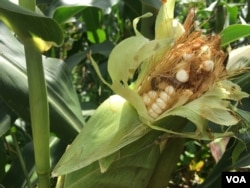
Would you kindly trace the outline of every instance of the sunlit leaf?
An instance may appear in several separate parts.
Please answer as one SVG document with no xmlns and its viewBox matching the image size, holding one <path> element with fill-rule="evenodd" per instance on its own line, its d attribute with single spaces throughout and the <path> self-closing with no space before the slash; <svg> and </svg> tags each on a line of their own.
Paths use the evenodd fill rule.
<svg viewBox="0 0 250 188">
<path fill-rule="evenodd" d="M 13 121 L 11 115 L 12 112 L 10 112 L 9 108 L 5 105 L 1 99 L 0 100 L 0 137 L 2 137 L 10 128 L 12 122 L 10 121 Z"/>
<path fill-rule="evenodd" d="M 246 25 L 234 24 L 236 25 L 231 25 L 229 26 L 221 32 L 221 38 L 222 42 L 221 43 L 222 46 L 225 46 L 241 38 L 245 37 L 250 36 L 250 25 Z"/>
<path fill-rule="evenodd" d="M 125 40 L 118 44 L 113 50 L 110 55 L 108 65 L 108 70 L 112 79 L 113 82 L 118 82 L 123 81 L 123 83 L 127 83 L 128 80 L 136 69 L 137 68 L 136 64 L 136 60 L 134 59 L 132 54 L 136 54 L 136 53 L 139 49 L 141 47 L 148 41 L 146 38 L 140 36 L 138 37 L 132 37 Z M 124 53 L 120 53 L 121 50 L 124 50 Z M 116 68 L 119 67 L 119 69 Z"/>
<path fill-rule="evenodd" d="M 52 44 L 57 45 L 61 45 L 63 41 L 63 34 L 61 29 L 59 25 L 52 19 L 47 17 L 14 4 L 8 1 L 0 1 L 0 19 L 20 37 L 23 41 L 32 37 L 36 37 L 36 44 L 41 51 L 45 51 L 50 48 Z"/>
<path fill-rule="evenodd" d="M 250 63 L 250 52 L 249 54 L 250 49 L 250 45 L 245 46 L 241 47 L 240 47 L 234 50 L 233 50 L 229 53 L 229 57 L 226 68 L 229 73 L 229 74 L 234 71 L 237 70 L 239 71 L 244 70 L 245 67 L 249 67 Z"/>
<path fill-rule="evenodd" d="M 121 97 L 117 95 L 109 97 L 104 103 L 102 103 L 87 123 L 84 128 L 74 141 L 57 165 L 53 172 L 53 175 L 56 176 L 69 173 L 89 165 L 97 160 L 101 159 L 109 155 L 140 138 L 148 132 L 148 128 L 140 122 L 137 112 L 133 108 L 132 106 Z"/>
<path fill-rule="evenodd" d="M 166 1 L 161 7 L 157 16 L 156 22 L 155 25 L 155 39 L 170 38 L 178 39 L 184 31 L 184 29 L 182 25 L 176 20 L 174 18 L 174 14 L 175 0 L 170 0 L 172 1 Z"/>
<path fill-rule="evenodd" d="M 101 9 L 105 9 L 109 8 L 114 5 L 119 1 L 117 0 L 100 0 L 102 1 L 94 0 L 83 0 L 85 1 L 79 0 L 62 0 L 64 1 L 60 1 L 60 3 L 57 2 L 52 4 L 51 7 L 53 15 L 53 18 L 58 21 L 58 23 L 62 24 L 63 23 L 70 18 L 78 13 L 79 13 L 85 9 L 87 7 L 95 7 Z"/>
</svg>

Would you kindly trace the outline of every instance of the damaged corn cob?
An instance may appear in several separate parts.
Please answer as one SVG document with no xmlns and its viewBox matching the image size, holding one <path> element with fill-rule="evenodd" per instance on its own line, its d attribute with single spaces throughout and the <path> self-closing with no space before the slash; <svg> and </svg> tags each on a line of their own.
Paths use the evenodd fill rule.
<svg viewBox="0 0 250 188">
<path fill-rule="evenodd" d="M 151 128 L 168 132 L 172 132 L 154 125 L 155 122 L 169 116 L 181 116 L 186 118 L 191 121 L 196 125 L 199 132 L 203 131 L 206 125 L 205 120 L 208 120 L 218 124 L 227 126 L 236 124 L 241 120 L 235 111 L 236 106 L 241 99 L 249 96 L 247 93 L 243 92 L 239 86 L 231 82 L 228 78 L 233 75 L 237 75 L 240 70 L 227 70 L 226 66 L 227 64 L 228 54 L 221 49 L 221 40 L 219 35 L 205 35 L 200 31 L 194 29 L 195 10 L 191 10 L 188 15 L 183 25 L 173 18 L 175 0 L 168 1 L 162 1 L 162 5 L 156 18 L 155 31 L 155 40 L 150 40 L 144 37 L 136 28 L 139 19 L 150 16 L 149 13 L 135 19 L 133 23 L 136 36 L 131 37 L 124 40 L 113 49 L 110 55 L 108 63 L 108 71 L 112 80 L 112 84 L 106 82 L 101 75 L 97 65 L 91 57 L 91 61 L 97 73 L 102 81 L 111 88 L 114 92 L 122 97 L 133 106 L 137 113 L 143 123 Z M 236 101 L 235 106 L 233 109 L 230 101 Z M 136 79 L 131 82 L 131 77 Z"/>
<path fill-rule="evenodd" d="M 212 86 L 220 78 L 226 74 L 224 64 L 227 54 L 222 51 L 220 47 L 220 38 L 218 35 L 210 36 L 203 35 L 200 31 L 192 31 L 192 25 L 195 11 L 191 10 L 184 25 L 185 31 L 182 35 L 173 45 L 171 49 L 167 49 L 164 55 L 158 61 L 141 82 L 137 90 L 138 94 L 142 97 L 149 114 L 153 118 L 157 118 L 159 115 L 175 106 L 179 99 L 183 95 L 188 96 L 187 102 L 199 97 Z"/>
</svg>

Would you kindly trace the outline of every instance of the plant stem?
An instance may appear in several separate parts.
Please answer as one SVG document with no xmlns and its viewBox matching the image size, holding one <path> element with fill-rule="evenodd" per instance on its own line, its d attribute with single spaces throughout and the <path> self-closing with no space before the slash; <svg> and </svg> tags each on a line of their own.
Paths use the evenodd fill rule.
<svg viewBox="0 0 250 188">
<path fill-rule="evenodd" d="M 47 95 L 47 91 L 44 73 L 41 53 L 31 38 L 24 41 L 24 45 L 26 61 L 28 81 L 29 91 L 30 112 L 31 116 L 32 132 L 34 147 L 35 159 L 36 171 L 38 175 L 38 188 L 50 188 L 50 161 L 49 138 L 50 131 L 49 128 L 49 113 Z M 35 11 L 36 0 L 19 0 L 19 5 L 28 9 Z"/>
<path fill-rule="evenodd" d="M 168 138 L 163 135 L 162 139 L 167 139 L 165 144 L 165 146 L 163 141 L 162 145 L 163 143 L 163 151 L 162 151 L 154 170 L 153 175 L 152 175 L 147 188 L 160 188 L 167 187 L 168 184 L 172 174 L 176 167 L 176 165 L 179 160 L 179 158 L 184 149 L 185 139 L 180 137 L 174 138 Z M 174 131 L 181 132 L 187 123 L 187 119 L 175 116 L 167 118 L 166 118 L 156 122 L 156 125 L 169 129 Z M 173 124 L 175 125 L 173 128 Z"/>
<path fill-rule="evenodd" d="M 31 117 L 32 131 L 34 147 L 35 159 L 36 167 L 36 171 L 38 175 L 38 188 L 50 188 L 50 162 L 49 158 L 50 154 L 49 147 L 49 115 L 47 95 L 47 90 L 45 80 L 41 54 L 39 50 L 35 45 L 31 38 L 28 40 L 24 41 L 24 45 L 26 61 L 28 79 L 29 93 L 30 111 Z"/>
<path fill-rule="evenodd" d="M 19 147 L 17 139 L 15 133 L 16 135 L 16 129 L 17 128 L 13 127 L 11 129 L 11 135 L 16 149 L 19 160 L 25 176 L 27 182 L 28 188 L 32 188 L 31 183 L 29 179 L 28 171 L 27 170 L 24 159 L 21 152 L 20 147 Z"/>
<path fill-rule="evenodd" d="M 214 11 L 215 13 L 215 33 L 219 33 L 223 30 L 225 22 L 225 13 L 226 15 L 223 5 L 220 5 L 219 2 L 219 0 L 217 4 L 217 5 Z"/>
<path fill-rule="evenodd" d="M 167 187 L 173 171 L 176 167 L 176 163 L 179 161 L 179 157 L 181 154 L 184 148 L 185 139 L 183 138 L 171 138 L 167 140 L 167 142 L 166 147 L 162 153 L 154 171 L 153 175 L 151 178 L 147 188 L 160 188 Z"/>
</svg>

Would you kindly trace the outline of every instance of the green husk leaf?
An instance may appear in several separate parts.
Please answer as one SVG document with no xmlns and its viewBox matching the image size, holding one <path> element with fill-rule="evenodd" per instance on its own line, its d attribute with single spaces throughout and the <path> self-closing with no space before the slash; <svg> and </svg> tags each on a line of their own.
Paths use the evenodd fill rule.
<svg viewBox="0 0 250 188">
<path fill-rule="evenodd" d="M 164 2 L 160 9 L 156 19 L 155 30 L 155 39 L 167 38 L 171 38 L 170 37 L 175 39 L 179 38 L 184 31 L 184 29 L 182 25 L 176 20 L 173 19 L 174 15 L 174 12 L 175 0 L 168 0 L 165 4 Z"/>
<path fill-rule="evenodd" d="M 69 173 L 84 167 L 117 151 L 121 148 L 138 139 L 144 135 L 149 131 L 148 127 L 143 125 L 140 121 L 137 113 L 132 106 L 121 97 L 117 95 L 114 95 L 109 98 L 99 107 L 81 132 L 76 138 L 65 154 L 63 156 L 55 168 L 53 172 L 53 176 L 56 176 Z"/>
<path fill-rule="evenodd" d="M 117 159 L 119 159 L 120 152 L 118 151 L 106 157 L 99 160 L 100 171 L 103 173 L 107 171 L 111 164 Z"/>
<path fill-rule="evenodd" d="M 143 188 L 147 187 L 147 185 L 153 172 L 158 159 L 160 155 L 159 145 L 155 144 L 151 142 L 150 144 L 146 143 L 146 145 L 141 143 L 145 143 L 145 140 L 139 140 L 141 144 L 132 144 L 125 148 L 121 149 L 121 154 L 120 158 L 113 162 L 109 169 L 106 172 L 102 173 L 99 168 L 99 164 L 96 162 L 86 167 L 72 173 L 66 175 L 64 187 L 71 188 L 76 188 L 84 186 L 84 188 L 102 187 L 103 188 L 116 188 L 128 187 Z"/>
<path fill-rule="evenodd" d="M 249 54 L 250 49 L 250 45 L 242 47 L 232 50 L 229 54 L 229 59 L 226 68 L 228 73 L 230 74 L 234 74 L 234 72 L 238 73 L 237 70 L 240 71 L 244 70 L 247 66 L 248 68 L 250 64 L 250 52 Z"/>
<path fill-rule="evenodd" d="M 142 36 L 142 35 L 137 29 L 137 25 L 141 18 L 145 18 L 153 16 L 152 15 L 152 13 L 148 13 L 150 12 L 147 13 L 141 16 L 134 19 L 133 22 L 133 28 L 136 35 L 137 36 Z"/>
<path fill-rule="evenodd" d="M 144 61 L 150 57 L 154 55 L 160 54 L 160 51 L 161 53 L 164 49 L 166 51 L 169 47 L 170 49 L 171 43 L 172 45 L 174 41 L 173 38 L 165 38 L 167 39 L 162 39 L 149 41 L 142 46 L 135 54 L 133 58 L 137 63 L 136 64 L 135 68 L 137 68 L 140 64 L 140 63 Z M 154 64 L 152 63 L 150 64 L 152 64 L 151 66 Z"/>
<path fill-rule="evenodd" d="M 160 42 L 162 43 L 158 42 L 153 41 L 153 43 L 146 38 L 142 36 L 142 35 L 136 28 L 138 23 L 141 18 L 145 18 L 150 16 L 153 14 L 149 13 L 147 13 L 143 15 L 134 19 L 133 24 L 134 29 L 136 36 L 131 37 L 124 40 L 115 47 L 112 51 L 109 58 L 108 65 L 108 71 L 113 82 L 113 83 L 117 82 L 118 83 L 123 82 L 123 84 L 127 84 L 128 79 L 132 77 L 135 71 L 138 67 L 142 61 L 144 59 L 150 56 L 148 53 L 150 50 L 151 54 L 156 52 L 155 51 L 162 47 L 166 45 L 167 44 L 162 44 L 166 41 Z M 149 50 L 147 46 L 152 46 Z M 119 67 L 119 69 L 116 68 Z M 146 49 L 145 47 L 146 44 Z M 147 57 L 144 56 L 146 55 Z"/>
<path fill-rule="evenodd" d="M 113 83 L 123 81 L 123 83 L 127 83 L 127 81 L 133 74 L 137 66 L 138 66 L 136 61 L 134 58 L 135 53 L 147 42 L 148 42 L 148 39 L 147 39 L 142 36 L 135 36 L 127 39 L 118 44 L 112 51 L 109 58 L 108 65 L 108 71 Z"/>
<path fill-rule="evenodd" d="M 152 119 L 148 114 L 147 110 L 142 99 L 135 91 L 131 89 L 127 86 L 123 86 L 120 82 L 114 82 L 112 85 L 105 81 L 105 80 L 102 76 L 97 64 L 91 56 L 88 58 L 90 58 L 92 65 L 97 73 L 97 74 L 104 84 L 105 84 L 113 90 L 113 91 L 121 96 L 129 102 L 137 111 L 137 112 L 141 118 L 147 122 L 150 118 L 152 121 Z M 130 86 L 133 87 L 133 86 L 134 85 Z"/>
<path fill-rule="evenodd" d="M 157 118 L 157 121 L 164 118 L 172 115 L 177 116 L 185 117 L 196 125 L 197 129 L 196 133 L 177 133 L 170 130 L 167 130 L 156 125 L 147 125 L 153 129 L 160 130 L 169 133 L 175 134 L 181 136 L 192 138 L 207 139 L 211 139 L 211 135 L 207 130 L 208 126 L 207 121 L 208 120 L 220 125 L 227 126 L 234 125 L 239 122 L 239 117 L 234 111 L 230 102 L 225 99 L 235 100 L 237 103 L 240 99 L 250 96 L 246 93 L 241 91 L 239 86 L 229 81 L 225 80 L 224 81 L 217 83 L 215 87 L 210 90 L 197 99 L 194 100 L 184 105 L 171 109 L 167 111 Z M 213 137 L 214 138 L 223 136 L 223 132 L 222 134 L 214 134 Z M 232 133 L 228 132 L 224 136 L 232 135 Z"/>
</svg>

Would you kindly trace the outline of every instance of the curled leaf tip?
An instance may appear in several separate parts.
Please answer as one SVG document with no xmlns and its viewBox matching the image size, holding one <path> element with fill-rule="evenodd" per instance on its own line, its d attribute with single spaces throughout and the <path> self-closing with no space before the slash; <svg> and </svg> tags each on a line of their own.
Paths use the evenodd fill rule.
<svg viewBox="0 0 250 188">
<path fill-rule="evenodd" d="M 147 13 L 146 13 L 143 15 L 134 19 L 133 21 L 133 25 L 134 31 L 136 35 L 136 36 L 140 36 L 141 34 L 137 29 L 137 25 L 140 19 L 143 18 L 147 18 L 152 16 L 153 14 L 149 12 Z"/>
<path fill-rule="evenodd" d="M 35 36 L 34 34 L 32 37 L 32 39 L 38 49 L 42 52 L 48 51 L 53 45 L 53 42 L 45 41 L 39 37 Z"/>
</svg>

